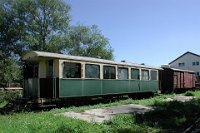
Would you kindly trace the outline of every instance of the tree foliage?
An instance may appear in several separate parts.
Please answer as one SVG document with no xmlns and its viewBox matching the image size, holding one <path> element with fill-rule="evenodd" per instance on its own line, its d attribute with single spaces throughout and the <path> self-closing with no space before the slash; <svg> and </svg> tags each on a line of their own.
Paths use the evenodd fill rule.
<svg viewBox="0 0 200 133">
<path fill-rule="evenodd" d="M 101 32 L 96 25 L 94 25 L 90 27 L 78 25 L 79 26 L 73 26 L 69 32 L 69 44 L 66 50 L 68 54 L 74 55 L 78 55 L 92 57 L 96 57 L 104 59 L 113 59 L 113 50 L 110 45 L 108 39 L 101 34 Z"/>
<path fill-rule="evenodd" d="M 33 4 L 34 6 L 35 4 L 35 10 L 30 12 L 30 19 L 27 17 L 25 17 L 27 21 L 27 23 L 31 26 L 27 28 L 30 29 L 25 39 L 32 50 L 40 50 L 45 51 L 58 52 L 64 45 L 64 41 L 63 39 L 67 30 L 69 26 L 69 17 L 68 12 L 70 8 L 69 6 L 58 0 L 48 0 L 50 1 L 44 0 L 39 0 L 37 1 L 35 0 Z"/>
<path fill-rule="evenodd" d="M 20 49 L 22 49 L 21 43 L 20 45 L 18 42 L 19 39 L 20 41 L 20 37 L 19 35 L 21 31 L 21 29 L 17 21 L 17 20 L 11 10 L 11 3 L 10 1 L 2 0 L 0 3 L 0 38 L 0 55 L 1 59 L 5 58 L 10 57 L 13 52 L 16 53 L 18 53 Z"/>
<path fill-rule="evenodd" d="M 20 81 L 22 78 L 22 71 L 19 65 L 18 65 L 16 60 L 14 59 L 13 59 L 7 58 L 9 59 L 0 60 L 0 81 L 4 83 L 10 83 L 14 81 Z"/>
<path fill-rule="evenodd" d="M 44 51 L 59 52 L 59 50 L 63 48 L 64 44 L 64 38 L 69 26 L 70 17 L 69 14 L 70 6 L 69 6 L 62 1 L 60 0 L 16 0 L 18 1 L 13 4 L 13 10 L 15 13 L 16 18 L 20 21 L 21 24 L 24 29 L 22 34 L 22 38 L 19 42 L 24 44 L 25 51 L 26 50 L 37 50 Z"/>
<path fill-rule="evenodd" d="M 27 51 L 33 50 L 53 52 L 60 53 L 60 52 L 73 55 L 77 55 L 95 57 L 99 57 L 105 59 L 113 59 L 113 50 L 111 47 L 107 38 L 103 36 L 101 32 L 96 25 L 91 26 L 91 27 L 79 25 L 77 26 L 70 26 L 70 20 L 71 18 L 69 14 L 70 6 L 62 0 L 1 0 L 0 3 L 0 67 L 1 67 L 11 71 L 6 71 L 0 70 L 0 77 L 5 76 L 0 80 L 9 81 L 6 77 L 10 77 L 11 80 L 15 79 L 11 73 L 14 68 L 18 71 L 20 67 L 18 67 L 15 61 L 16 57 L 20 58 L 23 53 Z M 5 75 L 5 71 L 9 75 L 7 76 Z M 9 66 L 13 68 L 5 68 Z M 16 77 L 17 77 L 17 74 L 13 73 Z M 21 73 L 20 71 L 16 73 Z M 14 58 L 14 60 L 10 59 Z"/>
</svg>

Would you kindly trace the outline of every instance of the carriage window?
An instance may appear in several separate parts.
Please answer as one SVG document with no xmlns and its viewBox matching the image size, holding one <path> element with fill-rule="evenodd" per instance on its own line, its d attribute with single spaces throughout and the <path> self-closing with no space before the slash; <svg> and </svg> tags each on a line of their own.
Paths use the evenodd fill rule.
<svg viewBox="0 0 200 133">
<path fill-rule="evenodd" d="M 76 63 L 66 62 L 64 63 L 63 72 L 63 78 L 81 78 L 81 64 L 80 63 Z"/>
<path fill-rule="evenodd" d="M 106 79 L 116 79 L 116 71 L 115 67 L 111 66 L 104 66 L 103 69 L 103 75 L 104 73 L 103 78 Z"/>
<path fill-rule="evenodd" d="M 151 80 L 157 80 L 157 71 L 155 71 L 151 70 Z"/>
<path fill-rule="evenodd" d="M 132 68 L 131 71 L 131 79 L 135 79 L 139 80 L 140 78 L 139 73 L 139 69 L 136 69 Z"/>
<path fill-rule="evenodd" d="M 85 66 L 85 78 L 100 78 L 100 66 L 99 65 L 87 64 Z"/>
<path fill-rule="evenodd" d="M 142 76 L 142 80 L 149 80 L 149 71 L 147 70 L 142 70 L 141 72 Z"/>
<path fill-rule="evenodd" d="M 128 68 L 118 68 L 118 79 L 128 79 Z"/>
</svg>

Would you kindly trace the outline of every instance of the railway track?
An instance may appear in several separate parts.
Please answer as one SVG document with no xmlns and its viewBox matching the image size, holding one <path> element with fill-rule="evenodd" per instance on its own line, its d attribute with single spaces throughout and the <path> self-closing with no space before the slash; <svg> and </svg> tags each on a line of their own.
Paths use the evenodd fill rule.
<svg viewBox="0 0 200 133">
<path fill-rule="evenodd" d="M 200 116 L 193 124 L 186 129 L 183 133 L 200 133 Z"/>
</svg>

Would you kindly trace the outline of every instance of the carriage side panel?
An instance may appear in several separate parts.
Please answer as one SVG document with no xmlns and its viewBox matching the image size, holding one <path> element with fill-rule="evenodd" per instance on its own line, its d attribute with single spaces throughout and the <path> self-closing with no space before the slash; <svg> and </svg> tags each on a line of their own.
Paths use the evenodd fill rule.
<svg viewBox="0 0 200 133">
<path fill-rule="evenodd" d="M 140 83 L 140 92 L 157 92 L 159 89 L 159 81 L 155 80 L 157 81 L 150 81 L 152 80 L 147 81 L 141 80 Z"/>
</svg>

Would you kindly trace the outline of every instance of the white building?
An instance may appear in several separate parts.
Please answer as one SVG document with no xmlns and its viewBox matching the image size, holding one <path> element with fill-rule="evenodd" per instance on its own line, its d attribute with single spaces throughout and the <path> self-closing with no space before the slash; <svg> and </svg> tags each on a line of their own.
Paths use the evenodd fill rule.
<svg viewBox="0 0 200 133">
<path fill-rule="evenodd" d="M 188 51 L 171 62 L 169 63 L 170 67 L 181 69 L 190 70 L 195 71 L 198 76 L 200 76 L 200 55 L 198 55 L 194 53 Z"/>
</svg>

